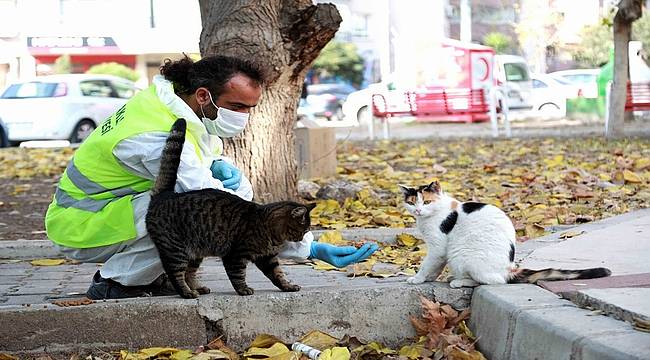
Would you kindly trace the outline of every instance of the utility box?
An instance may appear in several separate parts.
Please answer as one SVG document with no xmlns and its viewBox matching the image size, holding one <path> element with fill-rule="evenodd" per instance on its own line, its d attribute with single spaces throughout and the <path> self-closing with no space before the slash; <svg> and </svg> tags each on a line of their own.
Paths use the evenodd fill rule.
<svg viewBox="0 0 650 360">
<path fill-rule="evenodd" d="M 295 139 L 295 147 L 298 170 L 298 177 L 301 179 L 308 179 L 318 177 L 323 177 L 332 176 L 336 174 L 337 159 L 335 129 L 330 127 L 298 127 L 294 129 Z"/>
</svg>

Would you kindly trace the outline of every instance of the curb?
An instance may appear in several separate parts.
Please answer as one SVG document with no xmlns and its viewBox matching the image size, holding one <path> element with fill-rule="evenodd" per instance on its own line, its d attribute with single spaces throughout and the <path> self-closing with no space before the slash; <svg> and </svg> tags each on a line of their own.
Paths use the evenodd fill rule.
<svg viewBox="0 0 650 360">
<path fill-rule="evenodd" d="M 45 258 L 61 257 L 63 256 L 56 247 L 50 240 L 16 240 L 14 241 L 0 241 L 0 259 L 22 259 Z M 414 228 L 352 228 L 348 229 L 339 230 L 345 239 L 358 241 L 366 239 L 373 240 L 383 243 L 394 243 L 396 234 L 407 233 L 415 235 L 419 232 Z M 322 234 L 329 230 L 313 230 L 314 238 L 318 239 Z"/>
<path fill-rule="evenodd" d="M 543 359 L 619 360 L 624 359 L 650 359 L 650 334 L 634 330 L 630 324 L 577 307 L 568 300 L 563 300 L 554 294 L 535 285 L 523 284 L 481 286 L 475 289 L 471 303 L 470 327 L 478 339 L 478 348 L 490 359 L 510 359 L 514 360 Z"/>
<path fill-rule="evenodd" d="M 226 294 L 211 294 L 188 300 L 172 297 L 162 297 L 101 301 L 93 304 L 73 307 L 59 307 L 51 305 L 0 307 L 0 351 L 18 354 L 64 354 L 101 349 L 105 351 L 163 346 L 194 348 L 220 336 L 235 350 L 243 350 L 257 334 L 268 333 L 287 341 L 293 341 L 309 331 L 317 329 L 338 337 L 350 334 L 367 341 L 380 341 L 389 346 L 395 346 L 415 335 L 408 316 L 421 314 L 420 295 L 446 303 L 458 309 L 468 308 L 472 289 L 451 289 L 447 284 L 431 283 L 415 286 L 399 282 L 359 288 L 335 289 L 314 288 L 294 293 L 284 293 L 276 291 L 264 291 L 251 296 L 242 296 Z"/>
</svg>

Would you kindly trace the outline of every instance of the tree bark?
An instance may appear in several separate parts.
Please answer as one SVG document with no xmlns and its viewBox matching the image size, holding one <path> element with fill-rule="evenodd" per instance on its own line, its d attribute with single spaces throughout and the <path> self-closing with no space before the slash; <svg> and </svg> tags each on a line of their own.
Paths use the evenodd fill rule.
<svg viewBox="0 0 650 360">
<path fill-rule="evenodd" d="M 203 27 L 200 39 L 201 56 L 218 54 L 240 57 L 256 63 L 266 73 L 267 83 L 258 105 L 253 109 L 249 123 L 243 134 L 233 139 L 224 139 L 225 155 L 233 158 L 239 167 L 250 178 L 254 188 L 256 201 L 265 202 L 297 198 L 297 168 L 294 147 L 294 125 L 296 121 L 296 111 L 306 72 L 321 50 L 334 36 L 340 25 L 341 18 L 335 6 L 331 4 L 313 5 L 311 0 L 253 0 L 221 1 L 199 0 Z"/>
<path fill-rule="evenodd" d="M 627 84 L 629 77 L 629 62 L 628 45 L 631 38 L 632 23 L 642 16 L 642 0 L 621 0 L 618 5 L 618 10 L 614 18 L 613 30 L 615 51 L 613 81 L 611 89 L 611 99 L 609 109 L 606 110 L 609 112 L 606 130 L 606 137 L 611 138 L 617 138 L 624 136 L 624 120 L 625 106 L 627 94 Z"/>
</svg>

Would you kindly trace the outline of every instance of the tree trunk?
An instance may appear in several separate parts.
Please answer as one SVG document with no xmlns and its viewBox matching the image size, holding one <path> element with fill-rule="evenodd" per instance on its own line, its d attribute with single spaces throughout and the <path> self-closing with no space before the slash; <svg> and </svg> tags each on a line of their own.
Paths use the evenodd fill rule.
<svg viewBox="0 0 650 360">
<path fill-rule="evenodd" d="M 342 19 L 333 4 L 313 5 L 311 0 L 253 0 L 221 1 L 199 0 L 203 27 L 200 40 L 200 49 L 203 56 L 218 54 L 244 58 L 259 65 L 267 75 L 267 83 L 258 106 L 253 109 L 250 122 L 243 134 L 233 139 L 224 139 L 225 155 L 233 158 L 239 167 L 250 178 L 254 188 L 256 201 L 265 202 L 297 198 L 297 169 L 294 147 L 294 127 L 298 102 L 306 72 L 321 50 L 334 36 Z"/>
<path fill-rule="evenodd" d="M 606 128 L 606 136 L 609 138 L 617 138 L 624 136 L 624 121 L 625 105 L 627 94 L 627 84 L 629 77 L 629 61 L 628 46 L 631 36 L 632 23 L 642 16 L 641 0 L 621 0 L 618 5 L 618 10 L 614 18 L 613 30 L 615 51 L 613 81 L 611 91 L 611 99 L 608 111 L 608 122 Z"/>
</svg>

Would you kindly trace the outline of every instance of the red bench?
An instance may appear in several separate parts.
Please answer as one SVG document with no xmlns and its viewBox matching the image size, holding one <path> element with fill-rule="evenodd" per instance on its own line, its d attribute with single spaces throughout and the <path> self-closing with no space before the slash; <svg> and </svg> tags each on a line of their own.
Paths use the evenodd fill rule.
<svg viewBox="0 0 650 360">
<path fill-rule="evenodd" d="M 650 110 L 650 83 L 632 83 L 628 82 L 627 87 L 627 91 L 625 107 L 625 111 L 646 111 Z"/>
<path fill-rule="evenodd" d="M 458 121 L 469 122 L 489 120 L 489 104 L 484 89 L 442 89 L 423 92 L 407 92 L 398 97 L 395 93 L 392 99 L 388 99 L 382 94 L 372 94 L 372 109 L 374 117 L 383 118 L 389 118 L 395 116 L 406 115 L 415 116 L 428 121 Z"/>
</svg>

